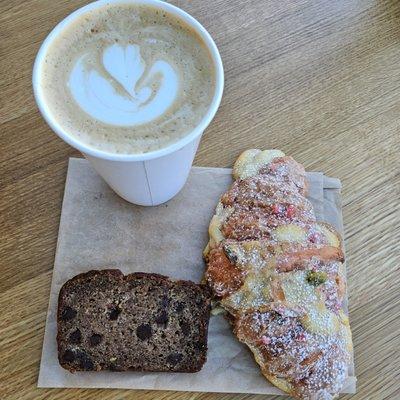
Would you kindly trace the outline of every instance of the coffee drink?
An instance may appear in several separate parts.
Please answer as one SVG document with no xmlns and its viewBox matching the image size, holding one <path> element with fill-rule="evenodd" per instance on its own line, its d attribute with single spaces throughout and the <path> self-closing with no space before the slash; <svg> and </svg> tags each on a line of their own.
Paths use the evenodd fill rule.
<svg viewBox="0 0 400 400">
<path fill-rule="evenodd" d="M 67 133 L 91 147 L 113 153 L 139 154 L 163 148 L 175 142 L 190 132 L 206 114 L 214 95 L 215 83 L 214 65 L 207 47 L 200 36 L 182 20 L 165 11 L 149 6 L 132 3 L 112 3 L 86 12 L 69 24 L 48 48 L 41 74 L 40 86 L 51 115 Z"/>
</svg>

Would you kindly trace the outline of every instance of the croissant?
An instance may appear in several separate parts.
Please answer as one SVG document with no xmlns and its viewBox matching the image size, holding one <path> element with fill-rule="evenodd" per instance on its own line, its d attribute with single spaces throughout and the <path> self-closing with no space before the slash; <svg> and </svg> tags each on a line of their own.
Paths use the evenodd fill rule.
<svg viewBox="0 0 400 400">
<path fill-rule="evenodd" d="M 277 149 L 263 151 L 252 149 L 241 154 L 233 168 L 234 183 L 221 198 L 209 226 L 209 242 L 204 252 L 207 267 L 204 278 L 211 289 L 215 298 L 226 311 L 234 333 L 238 339 L 249 347 L 264 376 L 273 384 L 297 399 L 334 399 L 345 382 L 352 357 L 352 341 L 348 318 L 343 308 L 343 303 L 346 287 L 342 239 L 333 227 L 326 223 L 316 221 L 312 205 L 305 196 L 308 186 L 304 167 Z"/>
</svg>

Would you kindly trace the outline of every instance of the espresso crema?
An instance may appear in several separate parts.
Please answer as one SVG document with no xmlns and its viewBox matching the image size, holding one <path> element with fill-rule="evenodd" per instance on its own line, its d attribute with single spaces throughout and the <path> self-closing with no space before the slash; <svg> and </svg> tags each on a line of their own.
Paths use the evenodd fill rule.
<svg viewBox="0 0 400 400">
<path fill-rule="evenodd" d="M 94 148 L 113 153 L 139 154 L 163 148 L 177 141 L 191 131 L 205 115 L 212 101 L 215 87 L 214 65 L 207 47 L 200 36 L 182 20 L 165 11 L 150 6 L 127 4 L 110 4 L 87 12 L 68 25 L 51 45 L 46 54 L 40 83 L 49 111 L 66 132 L 80 141 Z"/>
</svg>

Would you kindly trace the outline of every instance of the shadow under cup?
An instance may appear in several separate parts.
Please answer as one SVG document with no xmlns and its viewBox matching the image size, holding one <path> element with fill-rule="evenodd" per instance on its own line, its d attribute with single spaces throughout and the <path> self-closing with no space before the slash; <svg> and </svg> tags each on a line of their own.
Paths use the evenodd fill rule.
<svg viewBox="0 0 400 400">
<path fill-rule="evenodd" d="M 215 115 L 222 97 L 224 82 L 224 75 L 221 57 L 215 44 L 210 35 L 200 23 L 184 11 L 172 5 L 159 0 L 99 0 L 77 10 L 60 22 L 48 35 L 41 46 L 35 60 L 33 71 L 33 87 L 35 99 L 41 114 L 54 132 L 67 143 L 79 150 L 108 184 L 119 196 L 132 203 L 145 206 L 158 205 L 171 199 L 182 189 L 188 177 L 193 160 L 203 133 Z M 52 43 L 67 26 L 86 12 L 113 3 L 148 5 L 170 13 L 182 20 L 193 29 L 202 38 L 210 53 L 215 70 L 215 88 L 213 97 L 207 112 L 196 127 L 184 137 L 168 146 L 155 151 L 141 154 L 122 154 L 110 153 L 92 148 L 81 142 L 64 130 L 50 112 L 44 98 L 43 91 L 40 84 L 43 64 L 47 52 Z"/>
</svg>

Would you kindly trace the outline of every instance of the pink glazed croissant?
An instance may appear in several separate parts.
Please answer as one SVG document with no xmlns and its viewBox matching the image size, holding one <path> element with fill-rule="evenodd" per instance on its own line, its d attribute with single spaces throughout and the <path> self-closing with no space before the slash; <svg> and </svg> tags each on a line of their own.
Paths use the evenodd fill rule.
<svg viewBox="0 0 400 400">
<path fill-rule="evenodd" d="M 264 151 L 252 149 L 242 153 L 234 165 L 233 174 L 235 180 L 230 188 L 221 198 L 209 227 L 210 240 L 204 252 L 207 265 L 205 279 L 222 307 L 226 310 L 234 332 L 238 339 L 250 348 L 265 377 L 276 386 L 298 399 L 333 399 L 341 389 L 348 375 L 348 370 L 352 357 L 352 341 L 348 318 L 343 308 L 343 301 L 346 289 L 343 251 L 340 235 L 330 225 L 316 221 L 312 204 L 306 199 L 307 183 L 304 167 L 277 149 Z"/>
</svg>

